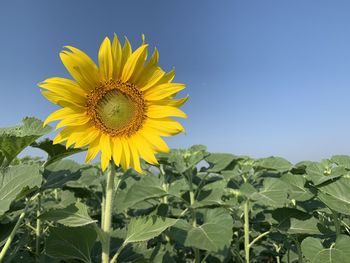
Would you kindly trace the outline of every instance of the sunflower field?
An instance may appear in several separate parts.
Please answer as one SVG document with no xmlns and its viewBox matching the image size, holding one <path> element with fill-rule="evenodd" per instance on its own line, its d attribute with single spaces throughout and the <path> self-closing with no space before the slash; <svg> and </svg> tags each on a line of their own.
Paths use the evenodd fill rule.
<svg viewBox="0 0 350 263">
<path fill-rule="evenodd" d="M 0 129 L 0 262 L 54 262 L 101 262 L 102 247 L 109 235 L 110 239 L 109 262 L 211 262 L 324 262 L 345 263 L 350 261 L 350 156 L 334 156 L 319 162 L 305 161 L 295 164 L 277 156 L 257 159 L 225 153 L 209 153 L 203 145 L 195 145 L 187 149 L 173 149 L 168 153 L 157 154 L 158 165 L 152 165 L 141 161 L 143 175 L 132 169 L 124 171 L 116 166 L 103 172 L 99 164 L 80 164 L 68 157 L 87 149 L 73 148 L 54 143 L 49 138 L 43 139 L 52 129 L 36 118 L 28 117 L 18 126 Z M 115 169 L 113 204 L 111 212 L 111 230 L 108 234 L 102 230 L 106 220 L 102 212 L 105 203 L 106 179 L 111 169 Z M 32 157 L 19 158 L 18 154 L 28 146 L 47 152 L 47 159 Z"/>
</svg>

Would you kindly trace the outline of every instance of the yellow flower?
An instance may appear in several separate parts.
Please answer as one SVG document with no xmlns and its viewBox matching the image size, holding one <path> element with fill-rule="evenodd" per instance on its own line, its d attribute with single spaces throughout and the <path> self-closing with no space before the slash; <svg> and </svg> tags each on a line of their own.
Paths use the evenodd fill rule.
<svg viewBox="0 0 350 263">
<path fill-rule="evenodd" d="M 125 171 L 130 167 L 141 173 L 140 157 L 152 164 L 158 164 L 154 154 L 158 152 L 166 152 L 170 150 L 161 136 L 172 136 L 184 131 L 183 126 L 178 122 L 168 117 L 176 117 L 187 118 L 186 114 L 179 108 L 188 98 L 174 99 L 177 93 L 185 88 L 184 84 L 172 83 L 175 74 L 173 70 L 166 74 L 158 65 L 158 53 L 156 48 L 151 58 L 147 61 L 147 51 L 148 45 L 144 43 L 133 52 L 127 37 L 123 48 L 115 34 L 112 44 L 106 36 L 100 47 L 98 54 L 98 67 L 90 57 L 80 50 L 68 45 L 60 54 L 61 61 L 75 80 L 56 77 L 50 78 L 37 85 L 46 90 L 41 92 L 50 101 L 62 107 L 47 117 L 45 124 L 53 121 L 60 120 L 55 128 L 63 128 L 54 139 L 54 143 L 66 142 L 67 148 L 73 145 L 77 148 L 88 146 L 86 162 L 92 161 L 101 150 L 101 166 L 104 171 L 112 158 L 117 166 L 121 165 Z"/>
</svg>

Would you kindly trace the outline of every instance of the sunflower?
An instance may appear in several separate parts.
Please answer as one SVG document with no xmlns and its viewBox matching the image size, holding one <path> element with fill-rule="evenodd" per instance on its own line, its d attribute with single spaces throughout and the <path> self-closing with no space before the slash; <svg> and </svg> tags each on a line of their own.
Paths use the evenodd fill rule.
<svg viewBox="0 0 350 263">
<path fill-rule="evenodd" d="M 98 67 L 89 56 L 82 51 L 72 46 L 65 46 L 60 55 L 61 60 L 74 80 L 57 77 L 49 78 L 38 84 L 42 89 L 42 94 L 50 101 L 62 107 L 49 115 L 43 124 L 59 120 L 56 129 L 63 128 L 54 139 L 55 144 L 65 142 L 67 148 L 71 146 L 78 148 L 88 146 L 86 162 L 91 162 L 101 150 L 101 167 L 104 172 L 111 160 L 125 170 L 131 167 L 141 173 L 140 158 L 151 164 L 157 164 L 156 153 L 161 152 L 168 152 L 169 148 L 162 138 L 164 136 L 172 136 L 184 131 L 183 125 L 169 117 L 187 118 L 186 114 L 178 108 L 189 98 L 174 99 L 177 93 L 185 88 L 185 84 L 177 83 L 171 83 L 175 75 L 174 69 L 167 73 L 158 66 L 158 51 L 155 49 L 150 59 L 147 61 L 148 44 L 145 43 L 144 38 L 140 47 L 134 51 L 126 37 L 123 47 L 115 34 L 112 43 L 108 37 L 103 40 L 98 53 Z"/>
</svg>

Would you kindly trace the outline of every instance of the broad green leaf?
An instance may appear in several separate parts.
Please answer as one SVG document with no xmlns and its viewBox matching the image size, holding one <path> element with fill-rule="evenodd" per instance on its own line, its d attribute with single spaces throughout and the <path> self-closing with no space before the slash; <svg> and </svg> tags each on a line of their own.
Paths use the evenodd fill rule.
<svg viewBox="0 0 350 263">
<path fill-rule="evenodd" d="M 46 220 L 54 221 L 69 227 L 77 227 L 86 225 L 91 224 L 97 222 L 97 220 L 94 220 L 89 216 L 88 211 L 88 207 L 84 204 L 80 202 L 75 203 L 77 204 L 73 204 L 61 209 L 53 209 L 46 212 L 40 216 L 41 219 Z"/>
<path fill-rule="evenodd" d="M 255 165 L 258 169 L 263 169 L 281 171 L 286 171 L 291 169 L 292 168 L 292 164 L 288 161 L 283 158 L 279 157 L 272 157 L 274 156 L 271 157 L 263 158 L 256 160 Z"/>
<path fill-rule="evenodd" d="M 201 207 L 215 205 L 224 205 L 224 201 L 223 203 L 222 198 L 224 191 L 224 189 L 222 188 L 205 188 L 201 190 L 193 207 L 197 207 L 195 208 Z"/>
<path fill-rule="evenodd" d="M 32 147 L 41 149 L 41 150 L 45 151 L 48 155 L 47 161 L 45 162 L 45 166 L 60 160 L 64 158 L 72 155 L 86 150 L 87 149 L 73 148 L 69 148 L 67 149 L 65 145 L 59 144 L 53 144 L 53 141 L 49 139 L 46 139 L 40 142 L 33 142 L 31 145 Z"/>
<path fill-rule="evenodd" d="M 223 170 L 230 165 L 233 161 L 237 159 L 238 157 L 231 154 L 223 153 L 209 153 L 211 154 L 204 159 L 209 163 L 210 167 L 208 170 L 210 172 L 219 172 Z"/>
<path fill-rule="evenodd" d="M 43 175 L 46 180 L 45 184 L 43 185 L 43 189 L 57 188 L 61 188 L 66 185 L 67 182 L 77 180 L 80 178 L 81 174 L 82 173 L 78 170 L 82 167 L 79 164 L 71 160 L 60 160 L 60 161 L 53 163 L 45 168 L 44 173 Z"/>
<path fill-rule="evenodd" d="M 185 221 L 181 219 L 171 230 L 171 234 L 174 239 L 181 244 L 188 247 L 193 247 L 209 251 L 216 252 L 221 251 L 230 246 L 231 241 L 233 233 L 232 231 L 233 223 L 232 217 L 230 215 L 227 211 L 221 208 L 216 209 L 207 209 L 204 215 L 204 222 L 202 225 L 194 227 Z"/>
<path fill-rule="evenodd" d="M 341 213 L 348 215 L 350 215 L 350 179 L 348 178 L 341 178 L 337 180 L 321 187 L 319 187 L 320 192 L 318 193 L 318 197 L 325 205 L 334 210 Z"/>
<path fill-rule="evenodd" d="M 80 260 L 86 263 L 92 263 L 90 255 L 93 244 L 94 245 L 97 235 L 93 228 L 88 226 L 81 227 L 77 227 L 73 228 L 65 227 L 49 227 L 49 235 L 46 240 L 45 246 L 45 250 L 48 255 L 54 258 L 58 258 L 66 260 Z"/>
<path fill-rule="evenodd" d="M 287 193 L 286 189 L 288 186 L 286 183 L 279 179 L 275 178 L 265 178 L 263 182 L 263 186 L 259 191 L 258 193 L 254 193 L 251 195 L 251 199 L 260 204 L 265 206 L 282 207 L 286 203 L 287 199 Z"/>
<path fill-rule="evenodd" d="M 116 205 L 119 210 L 123 210 L 126 208 L 133 208 L 136 204 L 149 199 L 160 198 L 168 193 L 162 187 L 162 181 L 155 175 L 151 175 L 149 176 L 144 176 L 138 181 L 133 184 L 127 191 L 123 200 L 119 199 L 120 195 L 116 197 Z"/>
<path fill-rule="evenodd" d="M 148 216 L 146 217 L 132 218 L 127 228 L 127 234 L 126 238 L 124 242 L 127 243 L 145 241 L 153 238 L 161 234 L 165 230 L 176 223 L 177 219 L 168 218 L 155 216 Z"/>
<path fill-rule="evenodd" d="M 292 199 L 299 201 L 304 201 L 308 200 L 314 196 L 308 189 L 304 187 L 306 180 L 302 175 L 296 174 L 292 174 L 289 173 L 282 175 L 281 180 L 287 183 L 288 184 L 288 188 L 289 198 Z"/>
<path fill-rule="evenodd" d="M 208 155 L 206 151 L 206 147 L 202 145 L 195 145 L 186 150 L 178 149 L 173 149 L 169 154 L 168 162 L 172 164 L 178 173 L 183 173 L 187 170 L 194 167 Z"/>
<path fill-rule="evenodd" d="M 275 221 L 272 222 L 276 228 L 277 228 L 281 231 L 287 232 L 291 227 L 292 221 L 291 223 L 291 219 L 296 219 L 301 221 L 306 220 L 310 218 L 310 215 L 300 210 L 294 208 L 290 208 L 284 207 L 283 208 L 279 208 L 275 209 L 272 213 L 272 217 Z"/>
<path fill-rule="evenodd" d="M 101 170 L 96 167 L 92 166 L 85 166 L 80 169 L 81 176 L 76 180 L 68 181 L 65 185 L 71 188 L 72 188 L 94 189 L 96 191 L 102 192 L 101 191 L 101 182 L 103 179 Z"/>
<path fill-rule="evenodd" d="M 21 194 L 35 187 L 39 188 L 41 184 L 42 180 L 42 175 L 40 174 L 40 170 L 39 165 L 35 164 L 21 164 L 23 165 L 12 166 L 0 170 L 0 215 L 6 212 L 9 208 L 12 202 L 17 198 L 21 197 Z"/>
<path fill-rule="evenodd" d="M 336 156 L 332 156 L 330 160 L 338 165 L 350 170 L 350 156 L 344 155 L 334 155 Z"/>
<path fill-rule="evenodd" d="M 313 217 L 309 218 L 311 219 L 304 220 L 300 220 L 293 218 L 291 218 L 291 225 L 288 231 L 288 233 L 293 234 L 306 234 L 310 235 L 315 234 L 321 234 L 318 227 L 317 226 L 319 223 L 317 219 Z"/>
<path fill-rule="evenodd" d="M 335 243 L 328 248 L 324 248 L 322 244 L 320 239 L 309 237 L 306 238 L 302 241 L 301 246 L 302 251 L 306 259 L 311 263 L 350 263 L 350 236 L 340 235 L 337 239 Z"/>
<path fill-rule="evenodd" d="M 25 148 L 35 141 L 35 140 L 51 131 L 53 129 L 49 126 L 43 127 L 43 122 L 33 117 L 27 117 L 22 120 L 22 124 L 14 127 L 6 128 L 0 128 L 0 166 L 4 167 L 8 166 L 15 157 Z"/>
<path fill-rule="evenodd" d="M 309 163 L 309 164 L 306 169 L 306 175 L 308 180 L 312 181 L 315 185 L 319 185 L 323 183 L 332 179 L 334 179 L 343 175 L 344 170 L 343 169 L 345 168 L 337 167 L 333 168 L 330 162 L 328 161 L 324 161 L 320 163 L 314 162 Z"/>
</svg>

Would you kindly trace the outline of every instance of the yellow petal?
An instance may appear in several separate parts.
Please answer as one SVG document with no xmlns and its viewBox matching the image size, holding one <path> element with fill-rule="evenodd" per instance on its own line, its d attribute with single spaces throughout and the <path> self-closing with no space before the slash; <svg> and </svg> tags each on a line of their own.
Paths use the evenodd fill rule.
<svg viewBox="0 0 350 263">
<path fill-rule="evenodd" d="M 155 100 L 159 100 L 172 96 L 185 88 L 185 85 L 180 83 L 165 83 L 167 84 L 163 84 L 155 86 L 152 88 L 145 91 L 144 94 L 146 100 L 154 101 Z"/>
<path fill-rule="evenodd" d="M 76 114 L 70 114 L 69 116 L 65 116 L 56 126 L 56 129 L 66 126 L 78 126 L 83 125 L 89 122 L 90 120 L 88 116 L 84 114 L 78 113 L 74 113 Z"/>
<path fill-rule="evenodd" d="M 111 144 L 109 135 L 103 134 L 102 133 L 100 142 L 101 144 L 101 167 L 103 171 L 107 168 L 108 165 L 111 158 L 112 153 L 111 148 Z"/>
<path fill-rule="evenodd" d="M 84 131 L 79 134 L 79 138 L 77 139 L 74 147 L 76 148 L 80 148 L 85 146 L 89 144 L 93 141 L 99 136 L 100 136 L 100 132 L 94 128 L 88 128 L 82 130 Z"/>
<path fill-rule="evenodd" d="M 74 114 L 78 113 L 72 109 L 68 107 L 65 107 L 55 111 L 48 116 L 44 122 L 44 126 L 48 124 L 50 122 L 65 118 L 66 117 L 68 117 L 73 114 Z"/>
<path fill-rule="evenodd" d="M 71 94 L 57 93 L 49 91 L 41 91 L 44 97 L 55 104 L 59 105 L 62 107 L 68 107 L 71 105 L 84 106 L 85 102 L 85 99 L 82 99 L 75 95 Z"/>
<path fill-rule="evenodd" d="M 123 147 L 121 162 L 121 164 L 125 172 L 129 167 L 130 165 L 130 151 L 129 146 L 125 138 L 121 138 L 121 143 Z"/>
<path fill-rule="evenodd" d="M 144 173 L 143 172 L 140 165 L 140 160 L 138 151 L 136 146 L 134 145 L 133 140 L 129 139 L 127 141 L 129 145 L 131 158 L 131 167 L 136 171 L 140 173 Z"/>
<path fill-rule="evenodd" d="M 90 143 L 87 153 L 85 162 L 87 163 L 94 159 L 98 153 L 100 149 L 100 136 L 98 136 L 95 140 Z"/>
<path fill-rule="evenodd" d="M 163 118 L 159 119 L 148 119 L 146 120 L 144 125 L 149 127 L 157 131 L 157 133 L 161 136 L 172 136 L 182 132 L 184 132 L 184 127 L 178 122 L 169 118 Z"/>
<path fill-rule="evenodd" d="M 151 164 L 158 164 L 158 162 L 156 158 L 155 157 L 152 145 L 149 144 L 148 141 L 144 140 L 139 134 L 135 134 L 132 138 L 134 146 L 136 146 L 141 157 L 147 162 Z"/>
<path fill-rule="evenodd" d="M 179 99 L 168 99 L 168 98 L 161 100 L 157 101 L 157 104 L 160 105 L 164 105 L 176 107 L 180 107 L 181 106 L 188 100 L 189 96 L 187 95 L 186 97 Z"/>
<path fill-rule="evenodd" d="M 112 43 L 112 47 L 111 52 L 112 50 L 113 66 L 113 79 L 119 79 L 120 73 L 121 75 L 122 63 L 122 50 L 121 45 L 116 34 L 114 34 L 113 42 Z"/>
<path fill-rule="evenodd" d="M 125 38 L 125 42 L 122 50 L 122 56 L 121 67 L 120 71 L 121 69 L 120 75 L 125 64 L 132 52 L 132 49 L 129 41 L 126 36 Z"/>
<path fill-rule="evenodd" d="M 155 134 L 154 130 L 143 127 L 139 135 L 145 140 L 151 145 L 152 145 L 153 149 L 158 152 L 169 152 L 170 150 L 169 148 L 162 138 Z"/>
<path fill-rule="evenodd" d="M 139 47 L 136 51 L 131 54 L 126 62 L 121 75 L 121 80 L 125 82 L 129 81 L 129 80 L 133 75 L 137 75 L 142 68 L 145 62 L 147 55 L 147 49 L 148 45 L 147 44 Z"/>
<path fill-rule="evenodd" d="M 98 55 L 99 64 L 100 68 L 100 76 L 105 80 L 109 80 L 112 78 L 113 74 L 113 60 L 110 41 L 108 37 L 106 37 L 102 43 L 99 50 Z"/>
<path fill-rule="evenodd" d="M 176 117 L 187 118 L 187 115 L 181 110 L 175 107 L 162 105 L 149 105 L 147 109 L 147 111 L 146 115 L 151 118 L 162 118 L 171 116 Z"/>
<path fill-rule="evenodd" d="M 80 50 L 76 48 L 69 46 L 64 47 L 69 50 L 61 51 L 60 57 L 64 65 L 68 71 L 72 76 L 78 83 L 81 88 L 88 92 L 92 89 L 94 89 L 99 82 L 99 78 L 98 69 L 96 65 L 90 57 Z"/>
<path fill-rule="evenodd" d="M 119 166 L 121 161 L 122 152 L 123 148 L 120 138 L 116 137 L 112 139 L 113 143 L 113 159 L 116 165 Z"/>
</svg>

